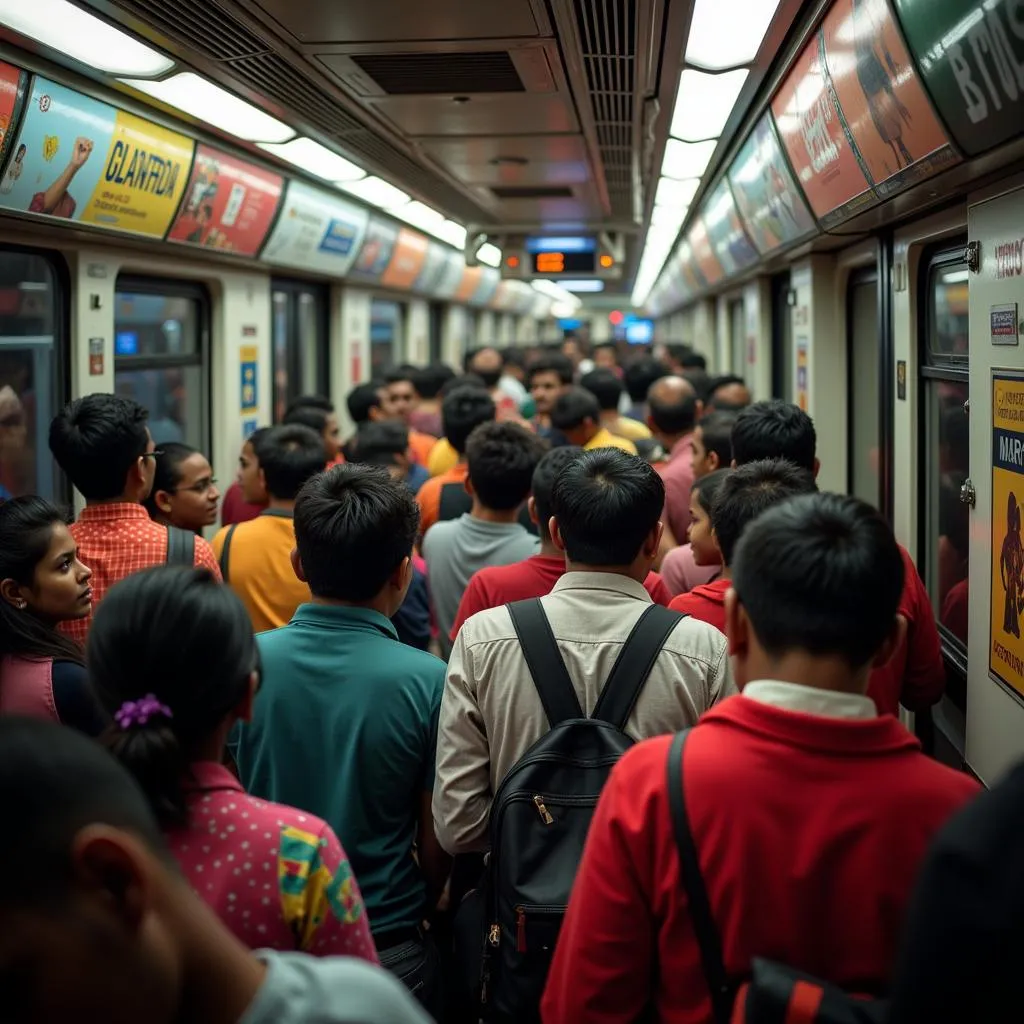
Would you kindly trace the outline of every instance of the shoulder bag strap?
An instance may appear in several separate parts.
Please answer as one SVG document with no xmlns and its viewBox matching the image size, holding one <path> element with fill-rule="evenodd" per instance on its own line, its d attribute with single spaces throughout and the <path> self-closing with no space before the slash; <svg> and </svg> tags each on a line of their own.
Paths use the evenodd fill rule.
<svg viewBox="0 0 1024 1024">
<path fill-rule="evenodd" d="M 192 567 L 194 563 L 195 541 L 195 534 L 190 531 L 171 526 L 168 526 L 168 532 L 166 564 L 172 566 Z"/>
<path fill-rule="evenodd" d="M 508 604 L 508 609 L 529 669 L 552 730 L 561 722 L 585 717 L 548 620 L 539 599 L 530 599 Z"/>
<path fill-rule="evenodd" d="M 721 940 L 712 914 L 708 894 L 700 868 L 697 850 L 690 827 L 685 801 L 683 780 L 684 746 L 691 729 L 676 734 L 670 747 L 667 762 L 668 797 L 676 845 L 680 861 L 682 881 L 686 891 L 691 922 L 700 948 L 703 967 L 711 998 L 715 1022 L 719 1024 L 728 1024 L 731 1014 L 732 994 L 723 963 Z"/>
<path fill-rule="evenodd" d="M 462 483 L 451 482 L 443 485 L 440 489 L 438 509 L 438 521 L 448 521 L 459 518 L 462 514 L 471 510 L 472 500 Z"/>
<path fill-rule="evenodd" d="M 664 645 L 674 628 L 686 616 L 653 603 L 640 616 L 622 648 L 596 705 L 592 717 L 608 722 L 623 730 L 639 695 Z"/>
<path fill-rule="evenodd" d="M 293 511 L 282 509 L 272 509 L 268 508 L 263 510 L 259 514 L 260 517 L 272 517 L 289 519 L 293 519 L 294 515 Z"/>
<path fill-rule="evenodd" d="M 219 563 L 222 577 L 225 584 L 228 580 L 228 572 L 230 548 L 233 536 L 238 524 L 236 523 L 230 525 L 226 534 L 220 556 Z"/>
</svg>

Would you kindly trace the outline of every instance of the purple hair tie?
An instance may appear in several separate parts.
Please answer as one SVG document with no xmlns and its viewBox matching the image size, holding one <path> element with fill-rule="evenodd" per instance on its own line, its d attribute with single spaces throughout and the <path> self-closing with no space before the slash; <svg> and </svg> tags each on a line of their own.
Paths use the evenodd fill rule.
<svg viewBox="0 0 1024 1024">
<path fill-rule="evenodd" d="M 126 730 L 135 725 L 145 725 L 151 716 L 160 715 L 169 719 L 173 717 L 171 710 L 159 702 L 153 694 L 148 694 L 136 701 L 128 701 L 122 704 L 119 710 L 114 715 L 115 721 L 122 730 Z"/>
</svg>

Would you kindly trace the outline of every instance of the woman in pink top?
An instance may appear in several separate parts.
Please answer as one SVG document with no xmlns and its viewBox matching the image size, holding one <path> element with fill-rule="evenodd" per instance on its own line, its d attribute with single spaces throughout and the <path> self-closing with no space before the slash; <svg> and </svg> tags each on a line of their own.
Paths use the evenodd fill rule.
<svg viewBox="0 0 1024 1024">
<path fill-rule="evenodd" d="M 100 734 L 106 723 L 89 687 L 81 649 L 56 629 L 58 623 L 88 616 L 92 606 L 91 570 L 78 559 L 77 547 L 59 510 L 38 496 L 23 496 L 0 503 L 0 713 L 51 718 L 94 736 Z"/>
<path fill-rule="evenodd" d="M 110 589 L 99 608 L 88 641 L 89 675 L 98 696 L 114 720 L 104 738 L 108 747 L 140 783 L 160 821 L 170 849 L 193 888 L 249 947 L 304 951 L 318 955 L 347 955 L 378 962 L 361 894 L 339 840 L 324 821 L 296 809 L 249 797 L 223 762 L 228 734 L 236 722 L 249 720 L 259 680 L 258 652 L 246 610 L 235 594 L 203 569 L 159 567 L 126 578 Z"/>
</svg>

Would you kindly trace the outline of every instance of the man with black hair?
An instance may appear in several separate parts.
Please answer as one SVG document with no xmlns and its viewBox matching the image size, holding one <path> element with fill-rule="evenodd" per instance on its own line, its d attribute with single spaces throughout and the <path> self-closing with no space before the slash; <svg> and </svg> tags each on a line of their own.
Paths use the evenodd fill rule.
<svg viewBox="0 0 1024 1024">
<path fill-rule="evenodd" d="M 583 711 L 590 715 L 630 632 L 652 600 L 644 585 L 660 544 L 664 486 L 653 468 L 641 459 L 616 449 L 599 449 L 570 460 L 555 477 L 551 497 L 550 539 L 566 559 L 566 571 L 541 603 Z M 439 730 L 437 781 L 434 798 L 434 821 L 442 845 L 452 854 L 485 850 L 492 796 L 509 769 L 550 727 L 507 607 L 495 607 L 470 617 L 458 633 L 450 660 Z M 705 623 L 682 617 L 667 638 L 627 721 L 625 733 L 637 739 L 692 726 L 711 705 L 734 691 L 724 637 Z M 560 1020 L 585 1019 L 587 1014 L 552 1018 Z"/>
<path fill-rule="evenodd" d="M 774 506 L 747 527 L 736 548 L 726 609 L 730 656 L 741 694 L 715 707 L 684 738 L 666 736 L 634 746 L 613 768 L 593 818 L 541 1006 L 550 1021 L 599 1019 L 636 1021 L 646 1009 L 663 1021 L 728 1019 L 723 1007 L 715 1012 L 695 929 L 695 885 L 683 880 L 668 778 L 680 776 L 685 818 L 728 978 L 738 982 L 749 974 L 754 956 L 764 956 L 853 992 L 885 992 L 891 984 L 894 959 L 914 880 L 929 841 L 951 814 L 979 791 L 974 780 L 923 755 L 917 741 L 891 716 L 880 714 L 865 693 L 872 667 L 892 656 L 904 627 L 897 611 L 904 577 L 902 556 L 888 525 L 872 507 L 852 497 L 810 493 Z"/>
<path fill-rule="evenodd" d="M 384 374 L 383 410 L 386 418 L 398 420 L 410 428 L 410 450 L 415 460 L 424 466 L 428 464 L 431 451 L 437 441 L 436 436 L 422 433 L 410 427 L 411 417 L 417 406 L 417 395 L 413 380 L 417 372 L 416 367 L 402 366 L 388 371 Z"/>
<path fill-rule="evenodd" d="M 648 395 L 648 411 L 647 424 L 668 454 L 668 461 L 661 465 L 658 470 L 665 484 L 666 495 L 664 522 L 676 543 L 684 540 L 690 521 L 690 492 L 693 482 L 692 443 L 695 427 L 702 414 L 702 404 L 693 385 L 681 376 L 669 376 L 661 379 L 652 386 Z"/>
<path fill-rule="evenodd" d="M 525 353 L 520 349 L 514 346 L 509 346 L 501 351 L 503 362 L 503 373 L 499 383 L 500 389 L 515 402 L 517 410 L 522 411 L 529 398 L 529 393 L 525 385 L 526 373 L 526 360 Z"/>
<path fill-rule="evenodd" d="M 196 1024 L 298 1024 L 314 1020 L 324 1024 L 359 1024 L 371 1020 L 393 1024 L 426 1024 L 427 1017 L 396 980 L 362 959 L 247 949 L 185 880 L 169 851 L 145 795 L 130 774 L 96 742 L 52 722 L 11 716 L 0 718 L 0 816 L 18 829 L 18 841 L 3 844 L 0 869 L 10 881 L 0 895 L 0 968 L 3 1020 L 29 1024 L 60 1021 L 171 1024 L 187 1020 Z M 286 848 L 279 851 L 283 885 L 287 885 L 292 867 Z"/>
<path fill-rule="evenodd" d="M 520 562 L 508 565 L 483 568 L 474 574 L 462 597 L 450 636 L 453 641 L 466 620 L 478 612 L 516 601 L 548 595 L 566 570 L 564 553 L 556 546 L 549 529 L 554 483 L 561 471 L 582 454 L 583 448 L 563 446 L 548 451 L 541 459 L 533 473 L 530 497 L 528 501 L 529 514 L 540 532 L 540 552 Z M 660 575 L 652 570 L 642 584 L 655 603 L 668 606 L 671 596 Z"/>
<path fill-rule="evenodd" d="M 320 405 L 294 403 L 286 413 L 282 423 L 286 425 L 301 425 L 313 430 L 321 436 L 324 448 L 325 462 L 328 467 L 344 461 L 341 451 L 340 427 L 332 405 L 329 410 Z"/>
<path fill-rule="evenodd" d="M 446 488 L 464 489 L 468 471 L 466 456 L 466 447 L 469 436 L 476 427 L 495 420 L 496 408 L 493 400 L 483 387 L 470 385 L 453 388 L 445 397 L 442 406 L 442 419 L 444 427 L 444 440 L 450 445 L 458 460 L 452 467 L 426 481 L 416 495 L 421 514 L 420 530 L 423 536 L 441 517 L 442 498 Z"/>
<path fill-rule="evenodd" d="M 60 628 L 75 641 L 84 644 L 95 611 L 108 589 L 125 576 L 168 560 L 170 535 L 168 527 L 152 521 L 142 503 L 152 490 L 157 451 L 147 425 L 148 411 L 132 400 L 111 394 L 92 394 L 72 401 L 51 421 L 48 444 L 59 467 L 85 499 L 85 507 L 76 522 L 70 526 L 81 561 L 91 569 L 92 611 L 86 617 L 62 623 Z M 194 564 L 220 575 L 215 555 L 203 537 L 194 537 Z"/>
<path fill-rule="evenodd" d="M 413 383 L 418 399 L 416 407 L 410 416 L 409 425 L 419 432 L 436 437 L 441 437 L 443 431 L 441 419 L 441 390 L 447 382 L 455 377 L 455 373 L 446 363 L 436 362 L 413 372 Z"/>
<path fill-rule="evenodd" d="M 648 355 L 634 360 L 627 365 L 624 372 L 623 379 L 631 404 L 626 414 L 632 419 L 642 423 L 647 422 L 647 397 L 652 386 L 660 379 L 669 375 L 669 369 L 660 361 Z"/>
<path fill-rule="evenodd" d="M 501 384 L 504 373 L 504 358 L 497 348 L 487 346 L 467 352 L 464 361 L 465 372 L 475 374 L 481 378 L 495 403 L 497 411 L 496 418 L 500 421 L 516 418 L 519 414 L 519 403 L 508 394 Z"/>
<path fill-rule="evenodd" d="M 258 482 L 268 504 L 256 518 L 222 528 L 213 539 L 213 550 L 224 578 L 244 603 L 257 633 L 282 626 L 288 622 L 298 606 L 309 599 L 309 590 L 291 569 L 291 554 L 295 544 L 293 517 L 296 496 L 306 481 L 324 469 L 323 437 L 306 426 L 297 424 L 273 427 L 259 436 L 253 446 L 258 463 Z"/>
<path fill-rule="evenodd" d="M 619 376 L 611 370 L 598 368 L 583 376 L 580 381 L 580 386 L 591 393 L 599 401 L 601 425 L 614 435 L 635 442 L 651 438 L 651 431 L 642 423 L 620 414 L 619 409 L 624 387 Z"/>
<path fill-rule="evenodd" d="M 732 428 L 732 466 L 768 458 L 783 458 L 810 472 L 816 477 L 821 465 L 816 455 L 816 433 L 812 418 L 795 404 L 774 399 L 751 404 L 740 411 Z"/>
<path fill-rule="evenodd" d="M 383 381 L 373 381 L 357 385 L 349 391 L 346 401 L 349 416 L 355 425 L 356 432 L 345 441 L 341 450 L 346 460 L 351 460 L 351 455 L 354 451 L 355 440 L 361 427 L 367 423 L 385 419 L 384 404 L 386 397 L 386 390 Z"/>
<path fill-rule="evenodd" d="M 572 384 L 574 377 L 574 367 L 571 361 L 559 352 L 542 355 L 530 362 L 527 368 L 527 383 L 535 408 L 535 425 L 542 436 L 551 428 L 550 414 L 557 399 Z"/>
<path fill-rule="evenodd" d="M 412 576 L 411 561 L 419 517 L 412 496 L 382 468 L 345 464 L 311 477 L 296 499 L 294 572 L 312 594 L 312 602 L 301 604 L 286 627 L 258 636 L 262 666 L 261 688 L 251 723 L 242 728 L 236 754 L 240 778 L 251 795 L 304 808 L 329 823 L 342 840 L 359 882 L 382 965 L 394 971 L 437 1014 L 437 952 L 420 925 L 433 910 L 447 877 L 449 862 L 435 840 L 430 811 L 438 715 L 445 665 L 432 655 L 399 643 L 391 618 L 403 604 Z"/>
<path fill-rule="evenodd" d="M 398 421 L 380 421 L 364 425 L 354 439 L 351 461 L 362 464 L 387 468 L 394 479 L 404 482 L 414 496 L 430 478 L 428 471 L 422 466 L 409 459 L 409 429 Z"/>
<path fill-rule="evenodd" d="M 464 485 L 472 500 L 471 510 L 454 519 L 438 522 L 424 535 L 422 550 L 426 564 L 435 621 L 440 632 L 442 652 L 450 652 L 450 636 L 461 598 L 473 574 L 484 566 L 507 565 L 536 554 L 539 542 L 518 520 L 519 510 L 529 496 L 533 473 L 545 450 L 546 444 L 532 432 L 516 423 L 485 423 L 473 429 L 466 443 L 466 474 Z"/>
<path fill-rule="evenodd" d="M 731 566 L 735 550 L 743 530 L 768 509 L 793 497 L 816 492 L 814 478 L 809 472 L 781 459 L 758 461 L 730 471 L 719 489 L 710 512 L 712 535 L 721 556 L 721 570 L 714 580 L 676 597 L 668 607 L 708 623 L 721 631 L 725 631 L 725 598 L 731 586 Z"/>
<path fill-rule="evenodd" d="M 595 344 L 592 349 L 592 356 L 595 368 L 590 373 L 600 370 L 607 370 L 612 372 L 621 379 L 622 372 L 618 362 L 618 345 L 613 341 L 606 341 Z"/>
<path fill-rule="evenodd" d="M 708 379 L 705 395 L 705 408 L 709 410 L 730 411 L 737 412 L 750 405 L 752 401 L 751 391 L 742 377 L 734 375 L 720 375 Z"/>
<path fill-rule="evenodd" d="M 551 425 L 564 436 L 569 444 L 588 450 L 611 447 L 618 448 L 630 454 L 637 454 L 636 445 L 624 437 L 616 436 L 602 423 L 600 402 L 591 391 L 579 386 L 574 386 L 565 390 L 556 401 L 551 411 Z"/>
</svg>

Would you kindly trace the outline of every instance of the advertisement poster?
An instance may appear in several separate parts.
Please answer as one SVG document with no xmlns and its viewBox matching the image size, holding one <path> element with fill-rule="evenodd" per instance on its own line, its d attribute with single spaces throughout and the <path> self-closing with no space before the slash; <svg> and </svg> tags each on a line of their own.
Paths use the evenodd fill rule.
<svg viewBox="0 0 1024 1024">
<path fill-rule="evenodd" d="M 762 256 L 780 247 L 791 243 L 814 230 L 815 223 L 786 164 L 774 130 L 770 113 L 766 114 L 757 124 L 739 152 L 728 174 L 733 193 L 749 236 Z"/>
<path fill-rule="evenodd" d="M 695 259 L 703 277 L 709 285 L 717 284 L 725 275 L 722 265 L 718 260 L 713 250 L 708 231 L 702 216 L 697 216 L 689 233 L 689 240 Z"/>
<path fill-rule="evenodd" d="M 241 412 L 245 414 L 258 409 L 258 384 L 257 380 L 258 364 L 258 347 L 251 345 L 240 346 L 240 402 Z"/>
<path fill-rule="evenodd" d="M 464 266 L 461 279 L 453 297 L 456 301 L 468 303 L 480 286 L 483 275 L 483 268 L 479 266 L 474 267 Z"/>
<path fill-rule="evenodd" d="M 753 265 L 758 259 L 757 253 L 749 239 L 739 217 L 738 211 L 727 180 L 723 179 L 709 198 L 702 215 L 714 251 L 726 274 L 731 276 Z"/>
<path fill-rule="evenodd" d="M 247 256 L 256 256 L 270 227 L 284 188 L 284 178 L 201 144 L 199 144 L 181 208 L 168 234 L 168 239 Z"/>
<path fill-rule="evenodd" d="M 832 88 L 823 57 L 823 33 L 818 31 L 794 65 L 772 102 L 772 110 L 781 141 L 809 205 L 825 228 L 878 202 L 868 178 L 852 145 Z"/>
<path fill-rule="evenodd" d="M 386 286 L 404 290 L 411 289 L 423 268 L 427 257 L 428 241 L 425 236 L 408 228 L 402 227 L 399 231 L 391 260 L 381 279 L 381 283 Z"/>
<path fill-rule="evenodd" d="M 1024 380 L 1021 376 L 996 371 L 992 380 L 992 481 L 991 536 L 992 569 L 991 576 L 989 661 L 990 673 L 1000 682 L 1020 695 L 1024 695 L 1024 642 L 1021 637 L 1024 618 L 1024 535 L 1021 530 L 1024 504 Z"/>
<path fill-rule="evenodd" d="M 450 299 L 454 297 L 462 282 L 465 268 L 463 253 L 447 248 L 445 266 L 438 279 L 431 293 L 436 299 Z"/>
<path fill-rule="evenodd" d="M 398 227 L 392 223 L 371 217 L 361 249 L 350 273 L 353 278 L 375 283 L 381 280 L 390 263 L 398 237 Z"/>
<path fill-rule="evenodd" d="M 500 273 L 497 269 L 490 267 L 483 267 L 479 283 L 469 300 L 470 304 L 476 306 L 486 306 L 491 302 L 496 293 L 500 279 Z"/>
<path fill-rule="evenodd" d="M 834 95 L 866 172 L 878 195 L 883 198 L 928 177 L 957 160 L 932 109 L 886 0 L 837 0 L 821 27 L 824 61 Z"/>
<path fill-rule="evenodd" d="M 0 160 L 10 152 L 12 140 L 11 128 L 19 102 L 26 92 L 29 77 L 27 72 L 1 61 L 0 62 Z M 10 169 L 14 172 L 15 180 L 21 169 L 14 167 L 14 160 Z M 0 180 L 0 185 L 5 184 L 7 176 Z M 22 162 L 27 150 L 22 150 Z"/>
<path fill-rule="evenodd" d="M 797 340 L 796 349 L 796 403 L 802 411 L 807 412 L 809 403 L 808 396 L 808 339 L 800 336 Z"/>
<path fill-rule="evenodd" d="M 684 240 L 680 245 L 678 251 L 678 264 L 684 288 L 690 298 L 705 289 L 706 283 L 701 277 L 693 256 L 693 251 L 689 240 Z"/>
<path fill-rule="evenodd" d="M 334 275 L 345 275 L 352 266 L 367 229 L 368 215 L 366 210 L 330 193 L 316 189 L 293 179 L 288 185 L 282 209 L 261 255 L 261 259 L 282 265 Z"/>
<path fill-rule="evenodd" d="M 426 256 L 422 267 L 412 286 L 414 291 L 422 293 L 431 294 L 439 284 L 448 262 L 448 256 L 451 250 L 440 243 L 430 240 L 428 244 Z"/>
</svg>

